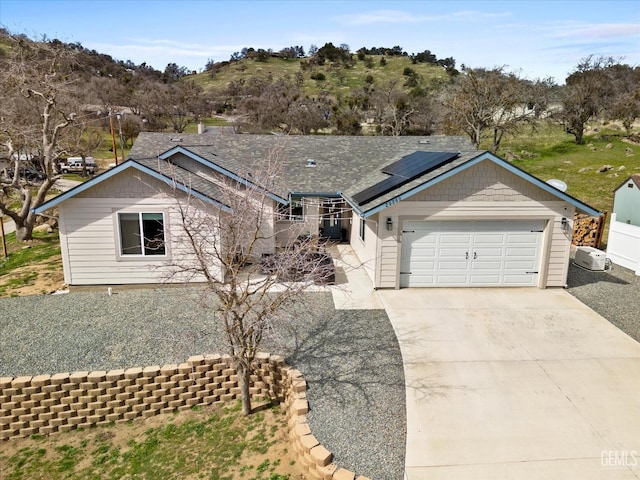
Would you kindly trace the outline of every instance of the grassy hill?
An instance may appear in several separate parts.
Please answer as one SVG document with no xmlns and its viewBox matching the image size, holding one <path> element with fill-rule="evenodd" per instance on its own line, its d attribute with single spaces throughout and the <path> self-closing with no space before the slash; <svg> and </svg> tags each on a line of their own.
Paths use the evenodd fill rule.
<svg viewBox="0 0 640 480">
<path fill-rule="evenodd" d="M 302 87 L 305 94 L 315 96 L 323 92 L 336 96 L 341 93 L 345 94 L 356 88 L 361 88 L 367 85 L 367 78 L 370 74 L 375 85 L 383 85 L 393 81 L 403 86 L 410 76 L 403 74 L 407 68 L 414 71 L 420 85 L 428 86 L 447 80 L 448 76 L 444 67 L 425 63 L 412 64 L 410 57 L 399 56 L 385 57 L 378 55 L 369 55 L 366 61 L 356 59 L 354 65 L 348 68 L 343 65 L 333 66 L 328 62 L 323 65 L 309 65 L 309 58 L 287 59 L 272 57 L 265 62 L 261 62 L 254 59 L 246 58 L 224 65 L 213 75 L 207 72 L 186 76 L 185 80 L 193 81 L 208 91 L 225 89 L 231 81 L 246 82 L 255 76 L 272 77 L 274 80 L 288 78 L 295 81 L 298 71 L 302 77 Z M 322 73 L 324 80 L 316 80 L 311 77 Z"/>
<path fill-rule="evenodd" d="M 629 175 L 640 173 L 640 144 L 630 143 L 620 131 L 610 127 L 593 127 L 585 138 L 585 145 L 576 145 L 572 137 L 564 133 L 559 125 L 545 125 L 534 134 L 524 133 L 518 137 L 505 140 L 502 149 L 498 154 L 504 158 L 512 159 L 513 164 L 545 181 L 554 178 L 564 181 L 568 186 L 567 192 L 601 211 L 612 212 L 613 192 Z M 605 172 L 597 172 L 600 168 L 607 165 L 612 168 Z"/>
</svg>

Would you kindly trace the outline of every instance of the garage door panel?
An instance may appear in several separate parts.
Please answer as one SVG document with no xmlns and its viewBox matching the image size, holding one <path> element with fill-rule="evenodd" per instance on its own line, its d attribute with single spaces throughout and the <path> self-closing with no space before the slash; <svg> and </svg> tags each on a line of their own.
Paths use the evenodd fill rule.
<svg viewBox="0 0 640 480">
<path fill-rule="evenodd" d="M 523 270 L 532 271 L 537 269 L 537 265 L 535 261 L 531 260 L 506 260 L 504 263 L 505 270 Z"/>
<path fill-rule="evenodd" d="M 471 262 L 471 269 L 476 271 L 481 270 L 503 270 L 503 262 L 500 260 L 493 260 L 493 261 Z"/>
<path fill-rule="evenodd" d="M 419 240 L 421 245 L 437 245 L 437 236 L 432 232 L 423 232 L 415 231 L 412 235 L 415 239 Z"/>
<path fill-rule="evenodd" d="M 469 284 L 473 286 L 497 286 L 501 285 L 502 277 L 501 275 L 493 275 L 483 274 L 479 275 L 474 274 L 470 275 Z"/>
<path fill-rule="evenodd" d="M 479 234 L 473 234 L 474 245 L 494 244 L 498 244 L 500 245 L 504 243 L 504 234 L 500 233 L 483 233 Z"/>
<path fill-rule="evenodd" d="M 447 274 L 443 275 L 437 275 L 437 281 L 436 285 L 440 286 L 444 285 L 451 286 L 465 286 L 467 282 L 468 276 L 466 275 L 454 275 Z"/>
<path fill-rule="evenodd" d="M 501 247 L 493 247 L 491 248 L 487 247 L 483 247 L 477 248 L 476 246 L 473 250 L 474 255 L 474 259 L 483 259 L 487 257 L 504 257 L 504 249 Z"/>
<path fill-rule="evenodd" d="M 436 279 L 437 278 L 433 275 L 422 275 L 412 279 L 412 281 L 416 283 L 416 285 L 409 285 L 412 286 L 417 286 L 418 284 L 421 286 L 437 286 Z"/>
<path fill-rule="evenodd" d="M 468 262 L 463 260 L 455 261 L 440 260 L 436 262 L 436 267 L 439 271 L 446 270 L 467 270 L 468 266 Z"/>
<path fill-rule="evenodd" d="M 433 260 L 438 257 L 437 256 L 435 251 L 430 251 L 432 252 L 415 252 L 412 256 L 412 261 L 417 262 L 422 262 L 428 260 Z"/>
<path fill-rule="evenodd" d="M 437 268 L 436 261 L 434 260 L 428 261 L 430 260 L 427 260 L 423 261 L 412 263 L 412 265 L 413 269 L 417 272 L 428 271 L 433 271 Z"/>
<path fill-rule="evenodd" d="M 528 233 L 512 233 L 506 235 L 508 243 L 513 244 L 525 244 L 536 245 L 538 241 L 538 235 L 532 232 Z"/>
<path fill-rule="evenodd" d="M 402 264 L 401 286 L 536 286 L 538 281 L 538 272 L 542 247 L 542 232 L 546 222 L 542 220 L 526 221 L 522 220 L 506 221 L 417 221 L 405 222 L 402 251 Z"/>
<path fill-rule="evenodd" d="M 537 252 L 537 248 L 533 247 L 507 247 L 505 253 L 505 257 L 535 257 Z"/>
<path fill-rule="evenodd" d="M 439 234 L 440 241 L 439 244 L 442 245 L 446 244 L 447 245 L 453 245 L 458 244 L 465 245 L 469 245 L 471 237 L 470 234 L 449 233 Z"/>
<path fill-rule="evenodd" d="M 463 248 L 455 248 L 441 247 L 438 251 L 438 256 L 441 258 L 457 258 L 461 260 L 466 260 L 469 252 L 467 247 Z"/>
</svg>

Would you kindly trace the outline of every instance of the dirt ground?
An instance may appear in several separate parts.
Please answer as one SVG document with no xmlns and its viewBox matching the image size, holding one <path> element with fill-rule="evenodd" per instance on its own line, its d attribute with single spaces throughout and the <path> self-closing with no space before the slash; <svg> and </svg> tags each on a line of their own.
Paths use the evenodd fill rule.
<svg viewBox="0 0 640 480">
<path fill-rule="evenodd" d="M 5 285 L 7 286 L 3 288 L 4 292 L 0 296 L 16 296 L 39 295 L 52 293 L 65 287 L 61 256 L 57 255 L 44 261 L 31 265 L 13 270 L 10 274 L 0 276 L 0 289 Z M 7 283 L 18 278 L 27 277 L 35 274 L 34 278 L 29 280 L 26 284 L 22 285 L 13 286 Z"/>
</svg>

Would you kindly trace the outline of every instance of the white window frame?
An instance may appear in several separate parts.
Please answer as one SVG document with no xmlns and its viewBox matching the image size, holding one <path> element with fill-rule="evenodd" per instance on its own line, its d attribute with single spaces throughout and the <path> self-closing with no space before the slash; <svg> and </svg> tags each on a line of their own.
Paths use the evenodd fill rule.
<svg viewBox="0 0 640 480">
<path fill-rule="evenodd" d="M 161 210 L 147 209 L 139 210 L 122 210 L 114 212 L 114 221 L 116 233 L 116 256 L 118 261 L 151 261 L 156 260 L 165 261 L 170 258 L 169 246 L 168 223 L 168 216 L 166 212 Z M 140 231 L 144 235 L 142 219 L 144 214 L 162 214 L 164 245 L 164 253 L 159 255 L 147 254 L 145 252 L 144 244 L 141 244 L 141 253 L 131 254 L 123 253 L 122 248 L 122 240 L 121 223 L 120 219 L 122 214 L 137 214 Z"/>
<path fill-rule="evenodd" d="M 363 243 L 365 241 L 366 223 L 365 219 L 364 218 L 360 218 L 359 233 L 359 237 Z"/>
</svg>

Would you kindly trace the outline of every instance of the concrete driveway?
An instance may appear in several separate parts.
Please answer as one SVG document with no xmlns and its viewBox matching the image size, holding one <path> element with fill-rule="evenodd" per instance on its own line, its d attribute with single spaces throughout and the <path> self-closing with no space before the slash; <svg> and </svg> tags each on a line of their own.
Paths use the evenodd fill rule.
<svg viewBox="0 0 640 480">
<path fill-rule="evenodd" d="M 407 442 L 406 475 L 408 479 L 492 479 L 639 479 L 640 475 L 640 345 L 566 292 L 558 289 L 405 289 L 395 291 L 383 290 L 378 293 L 394 327 L 402 349 L 407 386 Z"/>
</svg>

